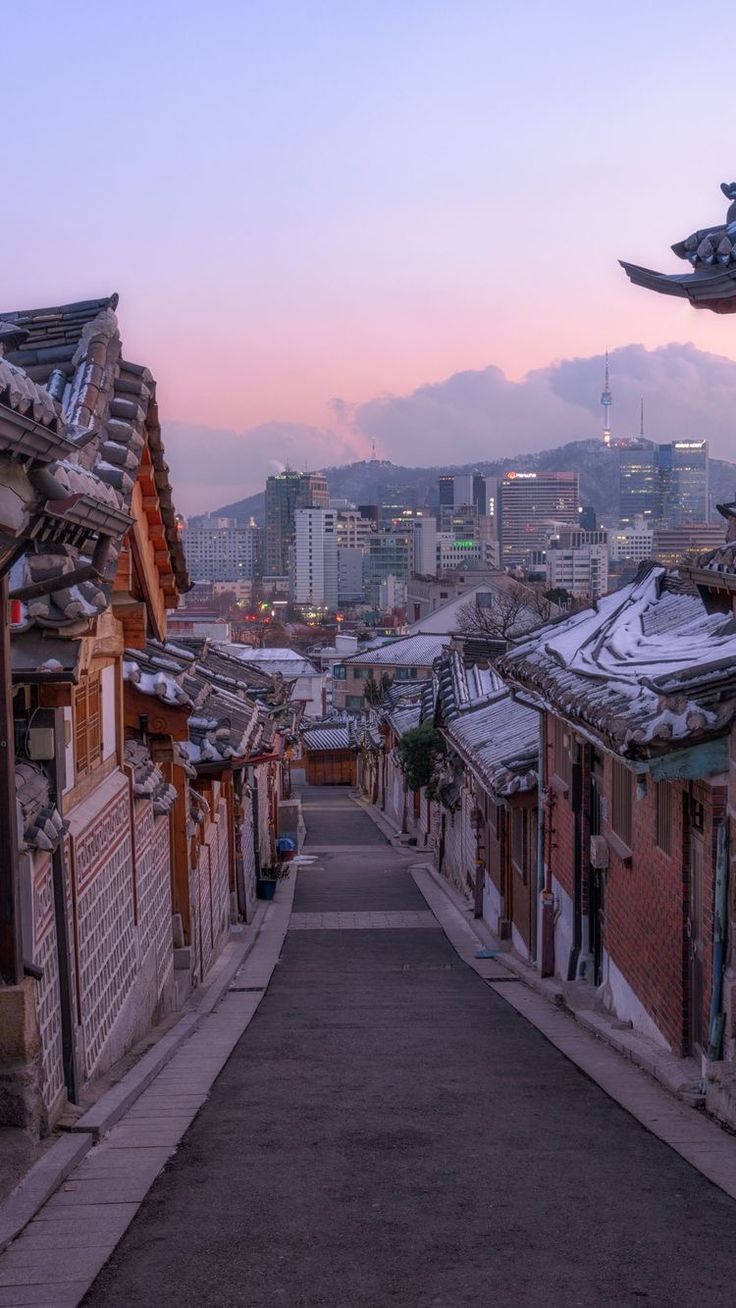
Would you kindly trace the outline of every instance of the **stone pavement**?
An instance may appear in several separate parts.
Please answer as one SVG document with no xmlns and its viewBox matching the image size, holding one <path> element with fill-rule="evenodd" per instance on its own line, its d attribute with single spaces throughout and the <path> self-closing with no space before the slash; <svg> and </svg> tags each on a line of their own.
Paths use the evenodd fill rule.
<svg viewBox="0 0 736 1308">
<path fill-rule="evenodd" d="M 65 1237 L 82 1252 L 104 1232 L 117 1239 L 147 1181 L 135 1170 L 137 1149 L 166 1151 L 197 1112 L 85 1301 L 88 1308 L 140 1305 L 237 1305 L 243 1308 L 462 1308 L 492 1303 L 566 1308 L 576 1305 L 731 1306 L 736 1282 L 735 1203 L 609 1097 L 459 956 L 439 927 L 370 927 L 290 930 L 264 999 L 228 1060 L 227 1013 L 196 1063 L 167 1082 L 163 1072 L 139 1106 L 111 1133 L 100 1172 L 87 1174 L 84 1190 L 57 1195 L 33 1226 L 36 1251 L 55 1247 L 66 1266 Z M 295 914 L 427 914 L 426 904 L 408 870 L 417 855 L 391 849 L 345 794 L 307 792 L 306 816 L 317 861 L 299 872 Z M 29 1252 L 27 1281 L 17 1259 L 0 1304 L 74 1303 L 83 1280 L 67 1281 L 68 1298 L 36 1280 Z M 227 1058 L 210 1096 L 196 1112 L 213 1068 Z M 496 989 L 523 995 L 519 981 Z"/>
</svg>

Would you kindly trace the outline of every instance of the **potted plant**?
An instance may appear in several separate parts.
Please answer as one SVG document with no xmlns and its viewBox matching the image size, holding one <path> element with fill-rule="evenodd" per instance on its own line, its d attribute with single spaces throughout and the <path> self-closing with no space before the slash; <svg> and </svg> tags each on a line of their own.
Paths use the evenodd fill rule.
<svg viewBox="0 0 736 1308">
<path fill-rule="evenodd" d="M 280 861 L 273 864 L 263 866 L 258 874 L 256 887 L 257 897 L 266 900 L 273 900 L 278 881 L 287 879 L 291 870 Z"/>
</svg>

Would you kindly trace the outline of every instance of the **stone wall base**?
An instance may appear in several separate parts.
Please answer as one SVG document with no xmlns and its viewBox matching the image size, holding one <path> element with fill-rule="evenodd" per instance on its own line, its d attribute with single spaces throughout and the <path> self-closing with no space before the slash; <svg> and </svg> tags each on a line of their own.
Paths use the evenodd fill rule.
<svg viewBox="0 0 736 1308">
<path fill-rule="evenodd" d="M 41 1046 L 37 1020 L 34 986 L 36 982 L 28 977 L 20 985 L 0 987 L 0 1125 L 18 1127 L 39 1135 L 43 1121 L 43 1109 L 41 1091 Z"/>
</svg>

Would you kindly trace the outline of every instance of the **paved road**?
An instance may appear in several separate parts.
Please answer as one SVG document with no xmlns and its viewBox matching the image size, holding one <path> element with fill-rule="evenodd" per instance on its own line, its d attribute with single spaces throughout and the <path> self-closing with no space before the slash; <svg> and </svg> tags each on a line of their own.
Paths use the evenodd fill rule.
<svg viewBox="0 0 736 1308">
<path fill-rule="evenodd" d="M 139 1305 L 235 1305 L 251 1308 L 475 1308 L 488 1304 L 554 1307 L 632 1305 L 731 1307 L 736 1300 L 736 1205 L 618 1107 L 458 960 L 439 929 L 424 925 L 407 929 L 291 930 L 267 995 L 174 1159 L 160 1177 L 114 1256 L 84 1303 L 105 1308 Z M 388 847 L 342 792 L 306 792 L 311 850 L 328 849 L 300 878 L 294 913 L 380 911 L 415 914 L 426 908 L 406 869 L 411 858 Z M 335 850 L 351 829 L 357 845 Z"/>
</svg>

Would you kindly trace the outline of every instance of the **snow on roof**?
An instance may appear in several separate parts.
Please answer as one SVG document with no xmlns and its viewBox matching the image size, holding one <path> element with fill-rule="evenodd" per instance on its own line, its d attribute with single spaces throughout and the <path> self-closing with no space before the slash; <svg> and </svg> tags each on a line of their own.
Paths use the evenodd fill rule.
<svg viewBox="0 0 736 1308">
<path fill-rule="evenodd" d="M 723 733 L 736 713 L 736 622 L 731 612 L 708 613 L 699 595 L 685 591 L 679 574 L 645 564 L 634 582 L 599 600 L 594 607 L 538 629 L 529 639 L 512 649 L 498 663 L 503 676 L 532 692 L 536 702 L 573 721 L 590 726 L 623 754 L 639 754 L 648 747 Z"/>
<path fill-rule="evenodd" d="M 398 639 L 378 648 L 347 657 L 344 661 L 348 665 L 389 666 L 413 666 L 430 667 L 450 642 L 450 634 L 429 635 L 419 634 Z"/>
<path fill-rule="evenodd" d="M 271 674 L 280 673 L 287 682 L 302 676 L 317 677 L 322 675 L 304 655 L 295 650 L 287 648 L 269 648 L 257 649 L 239 644 L 228 643 L 218 646 L 222 651 L 246 663 L 254 664 Z"/>
<path fill-rule="evenodd" d="M 507 795 L 533 789 L 536 784 L 539 743 L 539 716 L 536 711 L 513 700 L 508 690 L 499 689 L 492 700 L 459 716 L 445 725 L 444 732 L 453 747 L 496 794 Z"/>
</svg>

